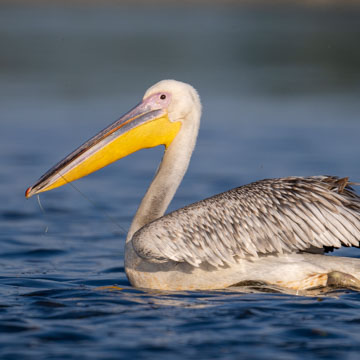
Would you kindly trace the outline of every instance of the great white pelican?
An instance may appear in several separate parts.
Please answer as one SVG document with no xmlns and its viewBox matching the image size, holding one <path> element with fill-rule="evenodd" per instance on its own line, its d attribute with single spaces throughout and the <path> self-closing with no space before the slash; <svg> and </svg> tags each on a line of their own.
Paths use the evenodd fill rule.
<svg viewBox="0 0 360 360">
<path fill-rule="evenodd" d="M 297 290 L 329 285 L 360 287 L 360 259 L 324 255 L 324 249 L 346 246 L 359 246 L 360 232 L 360 198 L 350 186 L 348 179 L 329 176 L 295 177 L 262 180 L 227 191 L 164 215 L 186 171 L 196 142 L 201 116 L 201 103 L 197 92 L 191 85 L 174 80 L 165 80 L 159 82 L 147 90 L 142 101 L 118 120 L 89 140 L 48 171 L 31 187 L 26 190 L 26 197 L 56 188 L 85 176 L 140 149 L 165 145 L 164 156 L 152 182 L 138 208 L 127 235 L 125 246 L 125 270 L 130 283 L 136 287 L 151 289 L 176 290 L 219 289 L 250 281 L 259 281 Z"/>
</svg>

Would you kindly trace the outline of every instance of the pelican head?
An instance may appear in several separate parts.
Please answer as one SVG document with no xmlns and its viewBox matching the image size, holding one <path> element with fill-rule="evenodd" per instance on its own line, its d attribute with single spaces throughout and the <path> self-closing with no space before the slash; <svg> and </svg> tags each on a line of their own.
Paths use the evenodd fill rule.
<svg viewBox="0 0 360 360">
<path fill-rule="evenodd" d="M 44 174 L 34 185 L 26 190 L 25 196 L 28 198 L 38 193 L 50 190 L 83 177 L 141 149 L 164 145 L 167 150 L 190 118 L 200 119 L 201 108 L 199 96 L 193 87 L 185 83 L 173 80 L 163 80 L 154 85 L 147 90 L 141 102 L 131 110 L 78 148 Z M 194 112 L 196 116 L 188 116 Z"/>
</svg>

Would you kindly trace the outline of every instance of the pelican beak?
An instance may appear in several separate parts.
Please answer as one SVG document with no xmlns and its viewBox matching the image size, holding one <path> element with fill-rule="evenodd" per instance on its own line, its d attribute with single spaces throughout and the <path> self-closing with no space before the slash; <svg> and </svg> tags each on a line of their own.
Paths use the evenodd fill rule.
<svg viewBox="0 0 360 360">
<path fill-rule="evenodd" d="M 168 147 L 176 136 L 180 129 L 181 125 L 180 121 L 173 122 L 169 120 L 167 108 L 172 94 L 162 93 L 151 95 L 119 119 L 89 140 L 53 167 L 47 172 L 31 187 L 26 190 L 25 195 L 28 198 L 36 194 L 53 189 L 83 177 L 110 164 L 115 161 L 144 148 L 149 148 L 161 145 Z"/>
</svg>

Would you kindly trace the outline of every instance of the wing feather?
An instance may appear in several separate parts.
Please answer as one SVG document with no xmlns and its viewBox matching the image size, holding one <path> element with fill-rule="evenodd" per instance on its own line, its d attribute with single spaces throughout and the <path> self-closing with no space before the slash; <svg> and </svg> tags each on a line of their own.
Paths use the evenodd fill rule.
<svg viewBox="0 0 360 360">
<path fill-rule="evenodd" d="M 347 178 L 341 179 L 329 176 L 315 176 L 313 177 L 292 177 L 277 179 L 268 179 L 249 184 L 184 207 L 148 224 L 135 233 L 132 240 L 135 251 L 143 258 L 154 262 L 171 260 L 179 262 L 187 262 L 194 266 L 198 266 L 204 261 L 216 267 L 233 264 L 244 258 L 255 258 L 259 256 L 305 251 L 311 248 L 350 246 L 359 246 L 360 234 L 360 198 L 349 185 Z"/>
</svg>

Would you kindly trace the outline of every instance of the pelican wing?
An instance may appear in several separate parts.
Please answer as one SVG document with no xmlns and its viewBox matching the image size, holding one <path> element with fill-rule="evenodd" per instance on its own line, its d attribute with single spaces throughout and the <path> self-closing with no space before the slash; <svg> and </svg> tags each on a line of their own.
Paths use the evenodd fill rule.
<svg viewBox="0 0 360 360">
<path fill-rule="evenodd" d="M 217 267 L 238 262 L 245 258 L 254 258 L 269 254 L 279 254 L 303 251 L 312 248 L 351 246 L 359 246 L 360 234 L 360 198 L 349 185 L 347 178 L 341 179 L 328 176 L 317 176 L 313 177 L 292 177 L 277 179 L 267 179 L 249 184 L 184 207 L 148 224 L 135 233 L 132 240 L 135 251 L 143 258 L 155 262 L 172 260 L 179 262 L 185 262 L 198 267 L 203 261 Z"/>
</svg>

